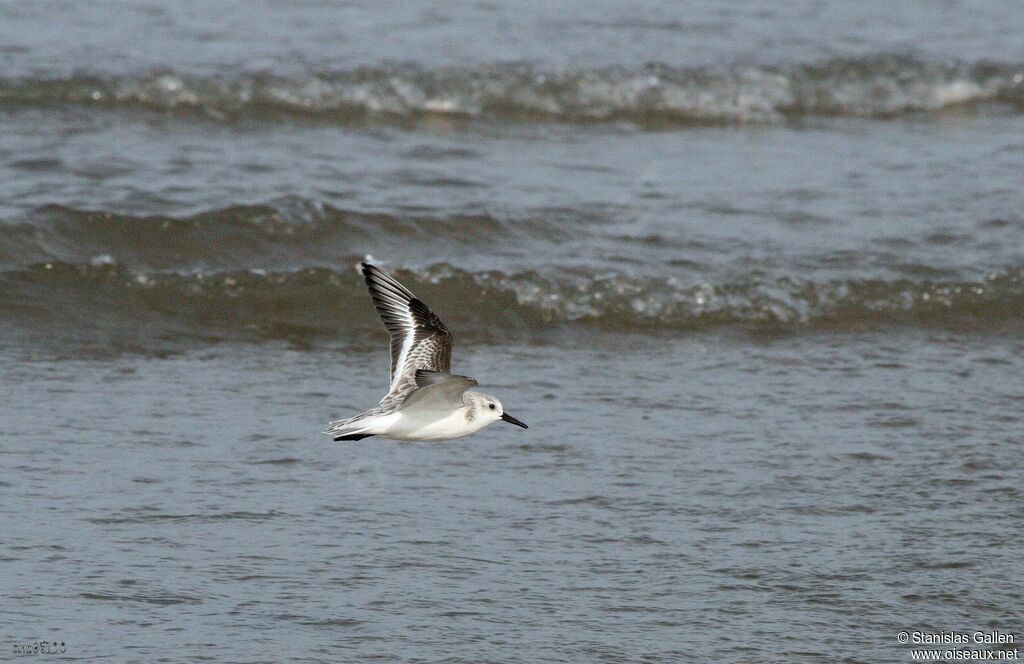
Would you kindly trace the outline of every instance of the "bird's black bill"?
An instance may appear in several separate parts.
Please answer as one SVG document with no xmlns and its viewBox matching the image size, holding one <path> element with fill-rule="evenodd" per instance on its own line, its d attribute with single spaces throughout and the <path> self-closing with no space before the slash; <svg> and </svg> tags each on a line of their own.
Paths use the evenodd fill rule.
<svg viewBox="0 0 1024 664">
<path fill-rule="evenodd" d="M 501 414 L 501 419 L 504 421 L 526 429 L 528 429 L 528 426 L 522 422 L 506 413 Z"/>
</svg>

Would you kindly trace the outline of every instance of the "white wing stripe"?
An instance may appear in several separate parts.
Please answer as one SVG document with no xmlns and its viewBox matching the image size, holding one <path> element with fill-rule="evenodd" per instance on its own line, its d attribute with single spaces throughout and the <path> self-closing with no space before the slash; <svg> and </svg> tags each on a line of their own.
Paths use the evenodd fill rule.
<svg viewBox="0 0 1024 664">
<path fill-rule="evenodd" d="M 396 386 L 401 380 L 403 376 L 403 368 L 415 341 L 415 323 L 411 311 L 406 307 L 404 312 L 408 326 L 403 339 L 401 350 L 395 363 L 389 388 L 389 392 L 394 390 Z"/>
<path fill-rule="evenodd" d="M 445 372 L 450 371 L 451 336 L 443 322 L 406 288 L 377 267 L 364 263 L 362 270 L 376 308 L 390 335 L 392 357 L 389 394 L 404 394 L 410 389 L 415 389 L 415 371 L 420 368 Z"/>
</svg>

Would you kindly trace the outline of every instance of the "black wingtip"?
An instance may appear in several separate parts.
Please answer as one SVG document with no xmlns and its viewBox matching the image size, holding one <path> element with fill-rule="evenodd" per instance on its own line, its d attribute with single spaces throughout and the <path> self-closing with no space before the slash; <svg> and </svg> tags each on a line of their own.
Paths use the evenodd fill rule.
<svg viewBox="0 0 1024 664">
<path fill-rule="evenodd" d="M 361 271 L 367 286 L 373 288 L 382 284 L 387 284 L 391 282 L 398 283 L 389 274 L 379 267 L 366 261 L 360 262 Z"/>
<path fill-rule="evenodd" d="M 371 437 L 376 434 L 351 434 L 349 435 L 345 435 L 334 437 L 333 441 L 356 441 L 361 440 L 365 438 Z"/>
<path fill-rule="evenodd" d="M 382 275 L 386 274 L 378 267 L 368 262 L 364 261 L 360 263 L 361 273 L 368 288 L 370 288 L 372 293 L 377 284 L 385 279 Z"/>
</svg>

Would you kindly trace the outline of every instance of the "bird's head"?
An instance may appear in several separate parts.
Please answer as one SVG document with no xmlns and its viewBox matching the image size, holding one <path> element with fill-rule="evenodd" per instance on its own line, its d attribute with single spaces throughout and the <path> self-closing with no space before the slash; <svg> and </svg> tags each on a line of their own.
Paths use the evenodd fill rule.
<svg viewBox="0 0 1024 664">
<path fill-rule="evenodd" d="M 497 398 L 481 392 L 467 391 L 464 396 L 473 419 L 479 418 L 488 423 L 501 420 L 526 429 L 529 426 L 505 412 L 501 403 Z"/>
</svg>

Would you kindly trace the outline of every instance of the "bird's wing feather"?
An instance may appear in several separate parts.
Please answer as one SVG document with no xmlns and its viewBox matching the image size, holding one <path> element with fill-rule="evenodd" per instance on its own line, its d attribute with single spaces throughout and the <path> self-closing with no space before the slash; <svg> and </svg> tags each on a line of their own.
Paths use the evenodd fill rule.
<svg viewBox="0 0 1024 664">
<path fill-rule="evenodd" d="M 357 431 L 362 431 L 366 425 L 378 418 L 389 415 L 395 411 L 404 399 L 405 394 L 394 394 L 388 393 L 377 405 L 370 409 L 352 417 L 339 420 L 331 421 L 325 433 L 331 435 L 343 435 Z"/>
<path fill-rule="evenodd" d="M 476 379 L 464 376 L 421 369 L 415 371 L 414 375 L 416 387 L 408 396 L 402 404 L 403 408 L 418 405 L 434 404 L 447 408 L 455 408 L 463 406 L 463 395 L 466 390 L 479 384 Z"/>
<path fill-rule="evenodd" d="M 416 388 L 415 371 L 419 369 L 448 373 L 450 369 L 452 337 L 444 323 L 422 302 L 396 280 L 375 266 L 363 262 L 362 271 L 375 306 L 390 335 L 391 341 L 391 365 L 389 394 L 405 394 Z"/>
</svg>

